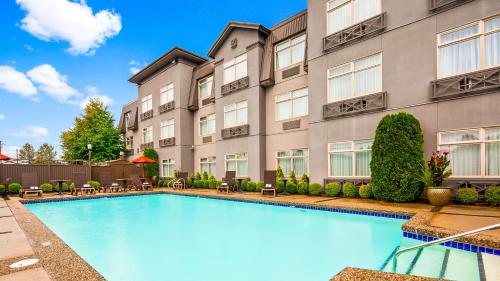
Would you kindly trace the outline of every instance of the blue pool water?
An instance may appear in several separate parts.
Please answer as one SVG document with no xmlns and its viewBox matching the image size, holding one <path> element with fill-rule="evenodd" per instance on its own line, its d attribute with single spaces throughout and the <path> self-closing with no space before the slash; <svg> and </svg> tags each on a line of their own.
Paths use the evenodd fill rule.
<svg viewBox="0 0 500 281">
<path fill-rule="evenodd" d="M 27 204 L 27 208 L 39 218 L 84 259 L 108 280 L 246 280 L 250 281 L 261 280 L 314 281 L 327 280 L 347 266 L 378 269 L 402 239 L 401 226 L 404 220 L 275 206 L 195 197 L 162 194 L 152 195 Z"/>
</svg>

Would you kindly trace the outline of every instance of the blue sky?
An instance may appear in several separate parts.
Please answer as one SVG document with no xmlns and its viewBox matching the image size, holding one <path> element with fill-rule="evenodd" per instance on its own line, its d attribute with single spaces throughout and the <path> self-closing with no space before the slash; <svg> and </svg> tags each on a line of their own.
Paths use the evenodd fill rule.
<svg viewBox="0 0 500 281">
<path fill-rule="evenodd" d="M 228 21 L 244 21 L 260 23 L 268 27 L 306 8 L 306 0 L 221 0 L 217 1 L 195 0 L 159 1 L 91 0 L 83 1 L 55 0 L 1 0 L 0 5 L 0 33 L 2 37 L 0 44 L 0 139 L 4 144 L 2 152 L 14 156 L 16 148 L 28 141 L 37 147 L 44 141 L 54 145 L 60 154 L 59 139 L 60 133 L 71 125 L 89 96 L 99 96 L 108 103 L 111 111 L 117 120 L 122 106 L 136 97 L 136 87 L 127 81 L 134 69 L 140 69 L 172 47 L 179 46 L 204 56 Z"/>
</svg>

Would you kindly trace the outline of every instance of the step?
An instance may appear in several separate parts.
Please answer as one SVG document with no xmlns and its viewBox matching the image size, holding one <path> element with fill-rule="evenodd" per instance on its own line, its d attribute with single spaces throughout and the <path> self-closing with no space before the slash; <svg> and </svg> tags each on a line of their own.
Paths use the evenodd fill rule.
<svg viewBox="0 0 500 281">
<path fill-rule="evenodd" d="M 483 264 L 484 272 L 484 276 L 486 281 L 493 281 L 500 280 L 500 256 L 482 253 L 481 256 Z"/>
<path fill-rule="evenodd" d="M 444 266 L 446 269 L 446 259 L 445 258 L 450 251 L 441 246 L 436 245 L 423 248 L 421 253 L 413 268 L 408 273 L 412 275 L 425 276 L 425 277 L 438 278 L 442 277 L 441 272 Z"/>
<path fill-rule="evenodd" d="M 462 281 L 460 280 L 469 281 L 480 281 L 480 279 L 477 253 L 470 252 L 451 248 L 449 248 L 450 252 L 448 259 L 448 263 L 443 277 L 446 279 L 455 280 Z"/>
</svg>

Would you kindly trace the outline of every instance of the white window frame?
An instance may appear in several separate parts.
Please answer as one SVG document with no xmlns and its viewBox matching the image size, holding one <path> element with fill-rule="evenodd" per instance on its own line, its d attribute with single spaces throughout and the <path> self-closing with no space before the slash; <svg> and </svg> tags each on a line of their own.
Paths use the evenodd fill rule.
<svg viewBox="0 0 500 281">
<path fill-rule="evenodd" d="M 276 159 L 276 169 L 278 168 L 279 164 L 279 159 L 290 159 L 291 161 L 291 166 L 293 169 L 294 165 L 294 160 L 299 158 L 303 158 L 307 159 L 306 173 L 304 174 L 309 175 L 309 150 L 308 148 L 305 148 L 301 149 L 291 149 L 287 150 L 277 151 L 275 155 Z M 307 151 L 306 152 L 307 154 L 303 156 L 294 156 L 293 152 L 299 150 Z M 277 156 L 282 152 L 288 152 L 288 156 Z M 295 177 L 299 177 L 303 175 L 302 174 L 298 175 L 297 173 Z M 290 175 L 285 175 L 284 174 L 285 178 L 289 176 Z M 295 169 L 294 172 L 296 172 Z"/>
<path fill-rule="evenodd" d="M 153 109 L 152 99 L 152 95 L 150 94 L 151 95 L 144 96 L 141 101 L 141 112 L 144 113 Z"/>
<path fill-rule="evenodd" d="M 163 159 L 161 163 L 161 172 L 163 177 L 171 178 L 174 177 L 175 173 L 175 159 Z M 173 174 L 171 175 L 166 175 L 165 172 L 165 166 L 168 166 L 167 170 L 170 171 L 170 168 L 172 168 Z M 173 167 L 170 167 L 171 166 Z"/>
<path fill-rule="evenodd" d="M 212 96 L 213 80 L 213 75 L 208 76 L 198 81 L 198 89 L 199 99 L 200 101 L 207 98 Z M 201 95 L 201 86 L 203 85 L 207 85 L 208 93 L 208 95 L 204 96 Z"/>
<path fill-rule="evenodd" d="M 153 128 L 152 126 L 147 126 L 149 127 L 144 127 L 142 131 L 142 143 L 144 144 L 149 143 L 154 141 Z M 146 142 L 146 138 L 145 137 L 148 132 L 152 133 L 151 134 L 151 140 Z"/>
<path fill-rule="evenodd" d="M 348 4 L 357 1 L 355 0 L 343 0 L 339 5 L 331 7 L 330 3 L 336 0 L 331 0 L 326 2 L 326 28 L 327 36 L 343 30 L 343 29 L 338 30 L 334 31 L 329 30 L 329 13 L 344 6 Z M 350 25 L 344 28 L 347 28 L 360 22 L 366 20 L 366 19 L 361 20 L 357 20 L 355 13 L 354 9 L 355 11 L 354 5 L 352 5 L 351 10 L 351 18 L 352 20 Z M 382 0 L 372 0 L 374 1 L 378 1 L 379 5 L 378 13 L 377 13 L 373 16 L 375 16 L 381 13 L 382 13 Z"/>
<path fill-rule="evenodd" d="M 351 77 L 351 97 L 346 99 L 365 96 L 372 94 L 378 93 L 383 91 L 383 56 L 381 51 L 380 53 L 376 53 L 359 58 L 350 62 L 335 66 L 327 70 L 327 99 L 328 103 L 340 101 L 343 100 L 333 100 L 331 95 L 331 91 L 330 80 L 341 76 L 350 75 Z M 380 77 L 380 88 L 372 92 L 366 93 L 359 96 L 355 96 L 356 87 L 355 86 L 355 74 L 358 72 L 363 71 L 374 68 L 379 67 L 381 68 Z M 380 64 L 373 65 L 360 69 L 355 69 L 355 63 L 362 60 L 374 56 L 380 55 Z M 334 70 L 334 69 L 343 67 L 349 65 L 351 66 L 349 71 L 334 75 L 330 76 L 330 71 Z"/>
<path fill-rule="evenodd" d="M 223 84 L 227 84 L 237 80 L 245 77 L 248 76 L 248 75 L 247 52 L 243 54 L 238 56 L 228 61 L 223 64 Z M 246 65 L 245 70 L 245 75 L 244 75 L 240 77 L 237 76 L 236 67 L 238 65 L 239 65 L 244 63 Z M 232 80 L 227 80 L 227 79 L 225 74 L 227 69 L 231 69 L 229 68 L 233 68 L 234 79 Z"/>
<path fill-rule="evenodd" d="M 248 100 L 238 102 L 234 103 L 224 106 L 224 128 L 229 128 L 248 124 Z M 236 110 L 236 119 L 237 121 L 235 125 L 231 127 L 227 126 L 226 117 L 226 113 L 231 112 Z M 246 109 L 247 114 L 246 118 L 246 122 L 242 122 L 244 121 L 238 119 L 238 111 L 244 109 Z M 229 107 L 233 107 L 234 105 L 234 109 L 228 109 Z M 245 103 L 245 106 L 242 106 L 243 103 Z"/>
<path fill-rule="evenodd" d="M 437 57 L 436 64 L 437 78 L 440 79 L 455 76 L 461 74 L 484 70 L 494 68 L 500 66 L 499 64 L 492 66 L 486 67 L 486 63 L 485 50 L 486 46 L 485 39 L 486 36 L 493 33 L 500 32 L 500 28 L 493 29 L 487 32 L 485 30 L 485 22 L 496 18 L 500 17 L 500 14 L 498 14 L 493 16 L 458 27 L 437 34 L 437 46 L 436 51 Z M 459 72 L 441 76 L 440 73 L 440 49 L 445 47 L 459 43 L 465 41 L 471 40 L 479 37 L 479 68 L 475 70 L 468 72 Z M 448 34 L 470 27 L 478 24 L 478 30 L 476 34 L 469 35 L 469 36 L 442 43 L 441 37 Z"/>
<path fill-rule="evenodd" d="M 455 145 L 480 144 L 480 176 L 467 175 L 463 175 L 455 176 L 452 171 L 450 178 L 500 178 L 496 175 L 490 176 L 486 175 L 486 143 L 495 143 L 500 142 L 500 140 L 486 140 L 486 130 L 496 128 L 500 128 L 500 126 L 491 126 L 487 127 L 464 128 L 455 130 L 442 131 L 438 132 L 437 141 L 437 150 L 442 151 L 447 151 L 440 148 L 443 146 Z M 450 142 L 442 142 L 442 135 L 446 133 L 452 133 L 472 131 L 473 130 L 477 130 L 479 134 L 479 140 L 462 141 Z"/>
<path fill-rule="evenodd" d="M 210 156 L 208 157 L 204 157 L 200 158 L 199 163 L 199 170 L 202 175 L 204 171 L 202 168 L 203 163 L 204 164 L 207 165 L 208 170 L 207 173 L 208 173 L 209 176 L 216 176 L 216 157 L 214 156 Z M 208 171 L 209 171 L 210 171 L 210 166 L 213 165 L 214 167 L 214 174 L 210 174 Z"/>
<path fill-rule="evenodd" d="M 215 113 L 213 113 L 199 118 L 199 136 L 206 136 L 214 134 L 216 130 L 216 120 Z M 206 123 L 207 129 L 207 130 L 206 134 L 203 134 L 201 129 L 202 127 L 202 123 Z M 209 123 L 212 122 L 213 122 L 213 131 L 210 131 L 209 128 L 210 128 Z"/>
<path fill-rule="evenodd" d="M 175 137 L 175 118 L 174 120 L 173 118 L 168 120 L 160 122 L 160 135 L 161 139 L 166 139 Z M 171 134 L 168 133 L 171 132 Z"/>
<path fill-rule="evenodd" d="M 300 34 L 292 37 L 275 45 L 274 51 L 275 71 L 280 70 L 288 68 L 299 64 L 303 62 L 305 57 L 305 52 L 306 48 L 305 46 L 307 37 L 306 33 L 302 33 Z M 284 67 L 279 66 L 278 59 L 278 53 L 288 49 L 290 49 L 290 54 L 289 56 L 290 64 L 283 66 Z M 299 45 L 300 44 L 304 44 L 304 53 L 302 56 L 302 60 L 294 63 L 292 62 L 293 58 L 293 51 L 295 46 Z M 295 42 L 293 41 L 303 36 L 303 40 L 297 41 L 299 42 Z"/>
<path fill-rule="evenodd" d="M 127 136 L 125 139 L 126 150 L 127 149 L 133 149 L 133 136 Z"/>
<path fill-rule="evenodd" d="M 328 166 L 328 177 L 331 178 L 371 178 L 371 167 L 370 170 L 370 176 L 356 176 L 356 152 L 371 151 L 373 149 L 356 149 L 354 144 L 361 142 L 366 142 L 371 141 L 373 146 L 374 139 L 360 139 L 362 140 L 342 141 L 329 143 L 327 144 Z M 330 155 L 333 153 L 344 153 L 348 152 L 352 154 L 352 176 L 333 176 L 331 173 L 331 162 Z M 339 150 L 332 150 L 331 147 L 332 144 L 346 144 L 351 143 L 351 148 L 347 149 Z"/>
<path fill-rule="evenodd" d="M 175 100 L 175 94 L 174 83 L 171 83 L 166 86 L 161 88 L 160 91 L 160 101 L 161 105 L 163 105 Z"/>
<path fill-rule="evenodd" d="M 240 153 L 226 154 L 224 158 L 225 161 L 224 166 L 225 171 L 227 171 L 227 162 L 230 161 L 235 161 L 235 167 L 236 177 L 247 177 L 248 175 L 248 168 L 249 170 L 248 161 L 248 153 L 246 152 L 242 152 Z M 247 174 L 243 175 L 238 174 L 238 165 L 239 161 L 243 161 L 244 159 L 247 163 Z M 227 160 L 228 156 L 234 156 L 234 159 Z M 241 156 L 245 156 L 245 158 L 237 158 Z"/>
<path fill-rule="evenodd" d="M 301 117 L 308 116 L 309 103 L 308 96 L 308 88 L 302 88 L 302 89 L 298 89 L 293 91 L 281 94 L 276 95 L 275 98 L 275 121 L 281 121 L 288 120 Z M 307 113 L 305 114 L 297 114 L 297 116 L 294 112 L 293 102 L 294 100 L 303 98 L 304 97 L 308 98 L 307 99 Z M 291 101 L 291 116 L 287 118 L 280 119 L 278 115 L 278 104 L 282 103 L 290 101 Z M 281 96 L 286 98 L 280 101 Z M 305 90 L 305 94 L 301 93 L 303 89 L 304 90 Z M 290 96 L 287 98 L 284 96 Z"/>
</svg>

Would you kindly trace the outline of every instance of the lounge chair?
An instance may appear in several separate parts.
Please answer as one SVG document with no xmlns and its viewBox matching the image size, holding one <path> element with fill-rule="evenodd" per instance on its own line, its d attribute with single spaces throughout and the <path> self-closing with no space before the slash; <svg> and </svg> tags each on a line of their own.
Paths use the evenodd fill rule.
<svg viewBox="0 0 500 281">
<path fill-rule="evenodd" d="M 226 171 L 225 179 L 224 177 L 223 179 L 223 183 L 217 187 L 217 191 L 223 192 L 224 190 L 228 193 L 235 190 L 235 183 L 236 171 Z"/>
<path fill-rule="evenodd" d="M 96 190 L 90 186 L 87 182 L 87 175 L 84 173 L 73 173 L 73 179 L 74 187 L 71 191 L 71 194 L 77 196 L 79 191 L 81 195 L 86 194 L 95 194 Z"/>
<path fill-rule="evenodd" d="M 119 183 L 113 182 L 112 175 L 112 173 L 108 172 L 101 172 L 100 174 L 101 188 L 103 192 L 106 192 L 109 188 L 110 192 L 117 191 L 115 192 L 121 191 L 119 190 L 123 188 L 118 184 Z"/>
<path fill-rule="evenodd" d="M 266 170 L 268 171 L 264 171 L 264 187 L 261 189 L 261 193 L 263 196 L 265 192 L 273 192 L 273 196 L 276 197 L 276 171 L 274 170 Z"/>
<path fill-rule="evenodd" d="M 175 189 L 186 189 L 187 187 L 186 183 L 188 178 L 188 173 L 186 172 L 179 172 L 179 178 L 174 179 L 170 180 L 168 186 L 172 186 L 174 190 Z"/>
<path fill-rule="evenodd" d="M 19 191 L 19 195 L 22 199 L 26 194 L 37 194 L 37 196 L 41 196 L 43 195 L 43 191 L 39 188 L 38 183 L 38 177 L 36 172 L 25 172 L 23 173 L 22 174 L 21 184 L 22 188 Z"/>
<path fill-rule="evenodd" d="M 145 190 L 149 189 L 153 190 L 153 186 L 150 183 L 146 182 L 142 182 L 138 174 L 132 174 L 130 175 L 131 183 L 128 187 L 130 189 L 141 190 Z"/>
</svg>

